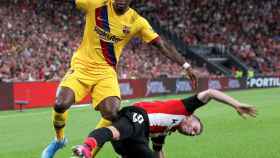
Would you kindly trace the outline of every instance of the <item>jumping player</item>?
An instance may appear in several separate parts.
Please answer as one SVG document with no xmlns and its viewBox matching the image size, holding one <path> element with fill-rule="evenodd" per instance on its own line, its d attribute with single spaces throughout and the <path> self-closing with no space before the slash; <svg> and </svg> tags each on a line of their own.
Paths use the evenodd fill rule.
<svg viewBox="0 0 280 158">
<path fill-rule="evenodd" d="M 217 90 L 210 89 L 201 92 L 196 95 L 180 100 L 157 101 L 153 102 L 140 102 L 128 107 L 123 108 L 119 113 L 119 117 L 111 126 L 97 129 L 91 132 L 85 140 L 83 145 L 79 145 L 73 148 L 73 155 L 79 158 L 91 158 L 91 150 L 108 141 L 112 141 L 113 146 L 116 152 L 124 158 L 165 158 L 162 149 L 166 135 L 176 131 L 184 135 L 193 136 L 201 134 L 203 130 L 203 126 L 199 118 L 193 114 L 196 109 L 208 103 L 212 99 L 230 106 L 236 110 L 240 116 L 245 117 L 245 115 L 256 117 L 256 109 L 238 101 L 235 99 Z M 151 137 L 154 153 L 149 147 L 149 136 Z"/>
<path fill-rule="evenodd" d="M 112 120 L 116 119 L 120 104 L 120 92 L 116 70 L 117 64 L 123 48 L 133 37 L 139 37 L 144 41 L 157 47 L 163 54 L 184 67 L 191 80 L 195 81 L 196 77 L 192 72 L 190 66 L 178 52 L 161 39 L 158 34 L 154 31 L 146 19 L 142 17 L 135 11 L 129 7 L 131 0 L 66 0 L 85 12 L 86 23 L 82 42 L 78 49 L 73 56 L 71 62 L 71 67 L 64 77 L 59 86 L 53 112 L 53 124 L 56 134 L 55 139 L 44 149 L 41 158 L 52 158 L 58 150 L 64 147 L 67 141 L 64 135 L 64 130 L 66 123 L 68 110 L 72 104 L 76 103 L 82 100 L 86 95 L 90 94 L 92 98 L 92 104 L 94 108 L 100 112 L 103 118 L 97 127 L 102 127 L 110 125 Z M 43 1 L 47 3 L 49 1 Z"/>
</svg>

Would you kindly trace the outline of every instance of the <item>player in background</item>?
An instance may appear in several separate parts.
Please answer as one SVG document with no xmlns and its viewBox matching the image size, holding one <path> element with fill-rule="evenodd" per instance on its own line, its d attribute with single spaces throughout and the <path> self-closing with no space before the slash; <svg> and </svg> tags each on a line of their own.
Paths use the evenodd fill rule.
<svg viewBox="0 0 280 158">
<path fill-rule="evenodd" d="M 212 99 L 234 108 L 238 114 L 244 118 L 247 115 L 252 117 L 256 117 L 256 109 L 246 104 L 242 103 L 220 91 L 211 89 L 209 89 L 199 93 L 196 95 L 180 100 L 173 100 L 149 102 L 140 102 L 128 107 L 122 108 L 119 113 L 119 118 L 113 122 L 111 126 L 100 128 L 92 131 L 85 140 L 83 145 L 78 145 L 73 148 L 73 155 L 79 158 L 91 158 L 91 150 L 108 141 L 112 141 L 114 150 L 124 158 L 165 158 L 162 148 L 166 136 L 171 133 L 177 131 L 183 135 L 194 136 L 201 134 L 203 130 L 203 125 L 198 117 L 193 114 L 195 110 L 207 104 Z M 149 137 L 150 135 L 153 145 L 153 152 L 149 147 Z"/>
<path fill-rule="evenodd" d="M 172 47 L 162 40 L 159 36 L 152 28 L 146 19 L 142 17 L 135 11 L 129 7 L 131 0 L 65 0 L 65 2 L 69 2 L 79 9 L 85 12 L 86 22 L 82 42 L 77 50 L 74 54 L 71 61 L 71 66 L 61 82 L 58 89 L 52 117 L 53 121 L 53 125 L 56 133 L 56 138 L 43 150 L 41 158 L 53 158 L 56 152 L 60 149 L 64 147 L 67 142 L 64 133 L 64 129 L 66 125 L 68 109 L 74 104 L 82 100 L 86 95 L 90 94 L 92 98 L 92 106 L 101 113 L 102 119 L 97 126 L 97 128 L 110 125 L 112 121 L 116 119 L 120 105 L 120 92 L 116 70 L 117 64 L 123 48 L 134 37 L 138 37 L 147 43 L 151 44 L 158 48 L 163 54 L 184 67 L 190 79 L 195 82 L 196 78 L 190 66 L 180 54 Z M 43 1 L 46 3 L 49 1 Z"/>
</svg>

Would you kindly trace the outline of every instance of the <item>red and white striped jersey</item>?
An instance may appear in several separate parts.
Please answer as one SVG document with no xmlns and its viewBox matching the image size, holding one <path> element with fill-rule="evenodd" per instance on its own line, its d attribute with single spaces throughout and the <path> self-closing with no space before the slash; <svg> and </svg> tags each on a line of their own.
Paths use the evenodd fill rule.
<svg viewBox="0 0 280 158">
<path fill-rule="evenodd" d="M 181 121 L 187 116 L 185 115 L 189 115 L 193 114 L 190 111 L 189 113 L 181 100 L 170 100 L 166 101 L 145 102 L 143 102 L 136 103 L 133 105 L 143 109 L 147 112 L 149 120 L 150 128 L 150 137 L 154 137 L 162 135 L 166 135 L 173 130 L 174 130 L 174 127 L 178 126 Z"/>
</svg>

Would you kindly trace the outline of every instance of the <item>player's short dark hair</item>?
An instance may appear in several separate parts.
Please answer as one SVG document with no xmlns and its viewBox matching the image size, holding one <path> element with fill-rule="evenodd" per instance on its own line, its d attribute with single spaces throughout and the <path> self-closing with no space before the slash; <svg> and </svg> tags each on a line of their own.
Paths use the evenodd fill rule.
<svg viewBox="0 0 280 158">
<path fill-rule="evenodd" d="M 203 124 L 199 117 L 195 116 L 197 115 L 192 115 L 192 117 L 194 117 L 200 124 L 200 130 L 198 134 L 196 135 L 199 135 L 203 132 L 204 128 Z"/>
</svg>

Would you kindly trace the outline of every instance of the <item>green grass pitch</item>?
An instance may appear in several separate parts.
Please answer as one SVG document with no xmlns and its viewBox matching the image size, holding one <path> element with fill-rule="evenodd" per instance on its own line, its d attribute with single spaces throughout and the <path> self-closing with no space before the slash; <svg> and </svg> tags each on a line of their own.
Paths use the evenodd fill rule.
<svg viewBox="0 0 280 158">
<path fill-rule="evenodd" d="M 204 123 L 205 130 L 203 134 L 197 137 L 188 137 L 177 134 L 173 134 L 168 137 L 164 150 L 167 158 L 280 158 L 280 88 L 265 89 L 227 92 L 231 95 L 242 101 L 256 106 L 258 110 L 258 115 L 256 119 L 250 119 L 244 120 L 232 109 L 213 101 L 208 105 L 198 110 L 196 113 L 201 118 Z M 51 140 L 54 136 L 51 121 L 51 107 L 44 109 L 40 109 L 26 110 L 23 112 L 12 111 L 0 112 L 0 158 L 39 158 L 42 150 Z M 84 107 L 82 108 L 74 108 L 70 110 L 68 123 L 66 130 L 66 135 L 70 141 L 67 147 L 60 151 L 55 158 L 69 158 L 71 155 L 71 146 L 82 143 L 83 140 L 95 126 L 100 117 L 99 113 L 95 112 L 91 107 Z M 100 158 L 116 158 L 116 155 L 108 143 L 99 155 Z M 158 99 L 181 98 L 186 95 L 173 95 L 171 96 L 164 96 L 148 99 Z M 124 101 L 123 105 L 129 104 L 140 99 L 134 100 Z"/>
</svg>

